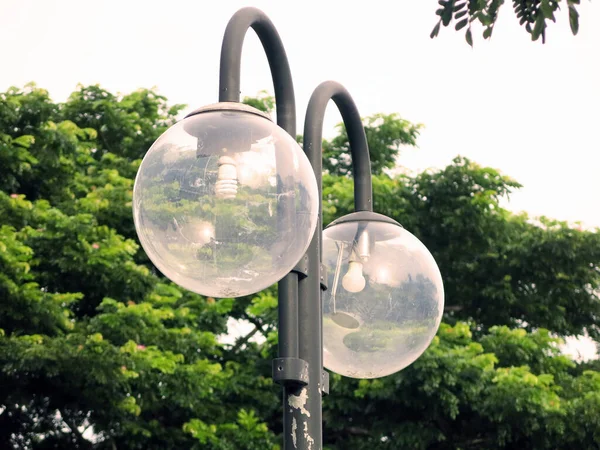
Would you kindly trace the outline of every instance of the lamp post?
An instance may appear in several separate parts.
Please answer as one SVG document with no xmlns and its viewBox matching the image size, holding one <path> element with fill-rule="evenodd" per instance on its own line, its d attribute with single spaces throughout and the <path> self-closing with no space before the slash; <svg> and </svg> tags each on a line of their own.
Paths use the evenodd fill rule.
<svg viewBox="0 0 600 450">
<path fill-rule="evenodd" d="M 328 81 L 318 86 L 309 100 L 304 127 L 304 153 L 295 141 L 296 111 L 292 79 L 287 57 L 276 29 L 264 13 L 254 8 L 242 8 L 232 17 L 226 29 L 221 50 L 219 103 L 195 110 L 160 136 L 145 156 L 135 181 L 133 207 L 136 230 L 145 251 L 158 269 L 177 284 L 205 296 L 236 297 L 253 294 L 278 281 L 279 355 L 273 362 L 273 380 L 283 386 L 283 449 L 316 450 L 322 449 L 322 396 L 329 391 L 328 375 L 323 366 L 349 377 L 372 378 L 388 375 L 406 367 L 427 348 L 439 325 L 443 309 L 443 286 L 437 265 L 425 247 L 393 219 L 373 212 L 370 161 L 366 137 L 358 111 L 349 93 L 339 83 Z M 330 99 L 338 106 L 348 133 L 353 167 L 355 212 L 339 219 L 322 231 L 322 133 L 324 113 Z M 243 40 L 249 27 L 256 31 L 268 58 L 275 90 L 277 126 L 262 112 L 240 103 L 240 71 Z"/>
</svg>

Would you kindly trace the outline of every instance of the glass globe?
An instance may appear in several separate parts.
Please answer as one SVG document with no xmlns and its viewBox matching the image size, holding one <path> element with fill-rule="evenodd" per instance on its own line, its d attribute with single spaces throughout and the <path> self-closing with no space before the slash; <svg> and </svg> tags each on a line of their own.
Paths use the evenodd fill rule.
<svg viewBox="0 0 600 450">
<path fill-rule="evenodd" d="M 239 297 L 257 292 L 280 280 L 295 266 L 307 249 L 316 227 L 319 201 L 315 176 L 309 161 L 295 140 L 256 109 L 244 105 L 221 103 L 196 112 L 170 128 L 158 138 L 144 157 L 135 181 L 133 196 L 133 208 L 135 227 L 144 250 L 157 268 L 175 283 L 193 292 L 212 297 Z"/>
<path fill-rule="evenodd" d="M 444 295 L 441 275 L 435 260 L 427 249 L 417 238 L 391 219 L 375 213 L 361 212 L 348 215 L 334 222 L 324 230 L 322 260 L 327 268 L 328 288 L 323 294 L 323 320 L 324 366 L 341 375 L 356 378 L 378 378 L 397 372 L 415 361 L 426 349 L 435 335 L 443 314 Z"/>
</svg>

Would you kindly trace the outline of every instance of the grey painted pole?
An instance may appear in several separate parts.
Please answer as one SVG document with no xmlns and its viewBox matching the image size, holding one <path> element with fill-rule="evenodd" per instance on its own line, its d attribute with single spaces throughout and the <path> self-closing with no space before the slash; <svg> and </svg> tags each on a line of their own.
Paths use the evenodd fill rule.
<svg viewBox="0 0 600 450">
<path fill-rule="evenodd" d="M 318 86 L 313 93 L 308 104 L 304 127 L 304 150 L 310 160 L 316 175 L 318 184 L 321 190 L 322 166 L 322 132 L 325 110 L 329 100 L 333 100 L 340 112 L 349 138 L 353 171 L 355 211 L 372 211 L 372 180 L 369 150 L 365 133 L 361 118 L 357 108 L 350 94 L 341 84 L 334 81 L 325 81 Z"/>
<path fill-rule="evenodd" d="M 272 75 L 276 101 L 277 123 L 295 139 L 296 129 L 296 110 L 293 83 L 286 53 L 278 33 L 269 18 L 261 11 L 255 8 L 249 7 L 237 11 L 227 25 L 221 48 L 219 102 L 240 102 L 240 80 L 242 47 L 247 30 L 253 28 L 261 41 L 267 57 Z M 296 435 L 298 431 L 297 422 L 298 409 L 288 406 L 297 404 L 302 388 L 308 377 L 307 364 L 299 358 L 298 313 L 298 286 L 300 273 L 292 271 L 280 281 L 278 286 L 279 356 L 273 363 L 274 379 L 283 386 L 283 430 L 284 450 L 298 449 L 307 450 L 311 447 L 299 447 Z M 283 164 L 283 170 L 289 165 Z M 283 210 L 291 211 L 290 207 Z"/>
<path fill-rule="evenodd" d="M 311 98 L 306 115 L 304 135 L 304 148 L 314 170 L 319 190 L 319 217 L 316 231 L 306 254 L 293 271 L 279 282 L 279 357 L 273 361 L 273 378 L 283 386 L 283 432 L 284 450 L 322 450 L 322 395 L 328 391 L 328 379 L 323 370 L 322 305 L 321 295 L 326 278 L 321 265 L 322 217 L 322 131 L 325 109 L 329 100 L 333 99 L 340 111 L 347 129 L 351 148 L 355 181 L 355 211 L 372 211 L 372 202 L 370 162 L 365 133 L 356 107 L 348 92 L 339 84 L 334 82 L 325 82 L 318 86 Z M 219 102 L 240 102 L 240 79 L 242 46 L 247 30 L 253 27 L 264 48 L 272 74 L 276 100 L 277 123 L 295 139 L 296 129 L 296 116 L 293 86 L 288 60 L 280 38 L 273 24 L 263 12 L 255 8 L 242 8 L 230 19 L 225 32 L 221 52 Z"/>
<path fill-rule="evenodd" d="M 257 34 L 264 48 L 270 67 L 275 91 L 277 118 L 277 124 L 289 133 L 295 140 L 296 134 L 296 113 L 295 98 L 290 68 L 286 53 L 279 35 L 270 19 L 261 11 L 252 7 L 239 9 L 231 18 L 226 28 L 222 44 L 220 61 L 219 102 L 240 102 L 240 79 L 242 47 L 247 30 L 252 27 Z"/>
<path fill-rule="evenodd" d="M 323 437 L 322 432 L 322 394 L 328 390 L 328 382 L 323 370 L 322 290 L 326 276 L 321 267 L 322 239 L 322 200 L 319 207 L 319 217 L 315 234 L 307 252 L 308 276 L 299 280 L 299 353 L 300 358 L 308 363 L 309 373 L 309 384 L 301 391 L 301 399 L 304 404 L 303 410 L 297 416 L 299 435 L 297 439 L 300 444 L 297 448 L 303 450 L 321 450 Z M 354 178 L 355 211 L 372 211 L 372 191 L 370 161 L 366 137 L 359 113 L 348 91 L 338 83 L 329 81 L 320 84 L 312 94 L 307 110 L 304 127 L 304 150 L 310 161 L 316 176 L 320 199 L 322 199 L 322 134 L 324 114 L 329 100 L 333 100 L 339 109 L 348 133 L 351 150 Z"/>
</svg>

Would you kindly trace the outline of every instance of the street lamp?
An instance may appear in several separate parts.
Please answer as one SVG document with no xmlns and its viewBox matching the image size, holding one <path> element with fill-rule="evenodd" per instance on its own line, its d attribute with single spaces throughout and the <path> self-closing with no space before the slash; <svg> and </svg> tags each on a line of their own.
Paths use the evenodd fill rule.
<svg viewBox="0 0 600 450">
<path fill-rule="evenodd" d="M 186 289 L 211 297 L 238 297 L 255 293 L 276 283 L 292 269 L 305 252 L 316 227 L 318 208 L 318 189 L 309 161 L 295 139 L 258 110 L 239 103 L 224 102 L 198 109 L 163 133 L 147 152 L 137 175 L 134 190 L 134 222 L 142 245 L 153 262 L 162 273 Z"/>
<path fill-rule="evenodd" d="M 254 8 L 243 8 L 234 15 L 226 28 L 221 51 L 219 103 L 197 109 L 164 133 L 147 152 L 135 179 L 133 208 L 135 227 L 145 252 L 160 271 L 180 286 L 209 297 L 237 297 L 253 294 L 279 281 L 279 357 L 273 361 L 273 379 L 283 386 L 283 449 L 318 450 L 322 448 L 322 396 L 329 391 L 328 375 L 323 366 L 343 375 L 358 378 L 376 378 L 399 371 L 420 356 L 436 333 L 443 311 L 443 285 L 437 265 L 424 245 L 392 219 L 373 212 L 370 162 L 366 137 L 357 108 L 345 87 L 331 81 L 320 84 L 311 96 L 306 113 L 302 151 L 294 139 L 296 131 L 295 97 L 287 57 L 276 29 L 264 13 Z M 324 113 L 329 101 L 333 99 L 341 114 L 348 133 L 353 167 L 355 212 L 339 218 L 322 231 L 322 133 Z M 275 89 L 277 126 L 259 110 L 240 103 L 240 72 L 242 44 L 248 28 L 255 29 L 268 57 Z"/>
</svg>

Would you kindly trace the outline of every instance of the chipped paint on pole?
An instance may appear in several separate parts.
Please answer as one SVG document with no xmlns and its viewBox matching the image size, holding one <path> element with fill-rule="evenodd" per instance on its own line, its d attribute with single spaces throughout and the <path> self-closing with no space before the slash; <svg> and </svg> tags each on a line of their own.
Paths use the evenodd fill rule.
<svg viewBox="0 0 600 450">
<path fill-rule="evenodd" d="M 308 396 L 308 388 L 303 388 L 298 395 L 290 395 L 288 398 L 288 404 L 291 409 L 296 411 L 302 416 L 306 416 L 308 419 L 311 415 L 310 412 L 306 407 L 309 398 Z M 303 432 L 301 436 L 302 439 L 301 444 L 301 449 L 313 450 L 314 443 L 314 439 L 310 434 L 308 420 L 304 421 L 300 419 L 302 423 Z M 293 417 L 292 424 L 292 440 L 295 448 L 297 448 L 298 437 L 297 433 L 298 429 L 298 423 L 296 417 Z"/>
<path fill-rule="evenodd" d="M 314 444 L 314 440 L 310 435 L 308 431 L 308 424 L 306 421 L 304 424 L 304 437 L 306 441 L 308 444 L 308 450 L 312 450 L 313 444 Z"/>
<path fill-rule="evenodd" d="M 297 448 L 297 435 L 296 437 L 297 423 L 295 416 L 293 419 L 292 426 L 291 436 L 293 441 L 294 448 Z"/>
<path fill-rule="evenodd" d="M 298 396 L 290 395 L 288 399 L 288 403 L 291 408 L 298 409 L 300 413 L 310 417 L 310 413 L 305 406 L 308 400 L 308 392 L 306 388 L 303 388 Z"/>
</svg>

